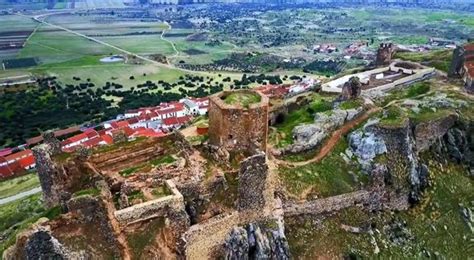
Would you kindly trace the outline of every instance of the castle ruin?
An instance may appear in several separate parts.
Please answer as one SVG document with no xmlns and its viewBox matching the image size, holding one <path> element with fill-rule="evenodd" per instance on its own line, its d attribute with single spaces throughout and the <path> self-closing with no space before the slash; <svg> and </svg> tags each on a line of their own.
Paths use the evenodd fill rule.
<svg viewBox="0 0 474 260">
<path fill-rule="evenodd" d="M 256 154 L 260 151 L 265 153 L 267 146 L 268 124 L 268 120 L 269 98 L 260 93 L 250 90 L 240 90 L 236 91 L 225 91 L 214 95 L 210 97 L 209 108 L 209 144 L 220 149 L 224 150 L 228 153 L 239 153 L 247 156 Z"/>
</svg>

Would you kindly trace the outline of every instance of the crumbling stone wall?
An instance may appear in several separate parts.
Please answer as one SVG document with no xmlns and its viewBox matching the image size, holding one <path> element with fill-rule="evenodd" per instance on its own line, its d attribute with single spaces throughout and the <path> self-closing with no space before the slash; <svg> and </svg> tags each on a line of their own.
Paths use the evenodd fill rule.
<svg viewBox="0 0 474 260">
<path fill-rule="evenodd" d="M 342 90 L 342 92 L 340 98 L 342 100 L 356 99 L 360 96 L 362 88 L 362 84 L 359 79 L 358 77 L 352 77 L 343 85 Z"/>
<path fill-rule="evenodd" d="M 248 158 L 240 163 L 239 182 L 238 190 L 239 196 L 238 207 L 239 211 L 262 211 L 266 207 L 269 202 L 266 187 L 269 177 L 268 167 L 266 163 L 266 156 L 263 154 L 259 154 Z"/>
<path fill-rule="evenodd" d="M 211 259 L 212 255 L 225 240 L 227 236 L 235 226 L 240 225 L 239 213 L 235 211 L 231 213 L 219 215 L 203 223 L 197 225 L 191 226 L 187 232 L 183 236 L 182 241 L 183 239 L 182 247 L 185 248 L 185 259 Z"/>
<path fill-rule="evenodd" d="M 296 96 L 290 99 L 285 100 L 282 104 L 270 106 L 269 111 L 269 124 L 272 126 L 278 123 L 282 123 L 286 116 L 290 113 L 301 108 L 302 107 L 308 105 L 312 100 L 312 96 L 305 93 L 306 94 Z"/>
<path fill-rule="evenodd" d="M 328 213 L 337 211 L 356 205 L 362 205 L 365 203 L 369 202 L 370 197 L 371 193 L 365 190 L 361 190 L 355 192 L 343 194 L 327 198 L 310 201 L 300 204 L 291 204 L 285 205 L 284 209 L 285 217 L 289 216 L 293 216 L 305 214 L 311 214 L 316 215 L 324 213 Z"/>
<path fill-rule="evenodd" d="M 158 139 L 151 138 L 140 142 L 136 144 L 124 145 L 118 148 L 111 151 L 100 153 L 95 153 L 91 156 L 90 161 L 100 170 L 110 171 L 114 171 L 128 168 L 143 162 L 147 161 L 160 155 L 164 154 L 165 150 L 161 144 L 162 140 Z"/>
<path fill-rule="evenodd" d="M 183 197 L 174 184 L 170 181 L 166 181 L 165 183 L 171 191 L 172 195 L 139 204 L 123 209 L 115 211 L 114 215 L 119 222 L 123 225 L 126 225 L 142 221 L 159 216 L 167 215 L 167 211 L 178 211 L 185 212 L 184 203 Z"/>
<path fill-rule="evenodd" d="M 210 97 L 209 112 L 209 144 L 216 147 L 222 148 L 230 152 L 242 152 L 252 154 L 257 150 L 266 151 L 268 130 L 268 98 L 260 93 L 249 90 L 238 90 L 242 93 L 249 92 L 260 95 L 261 101 L 258 103 L 250 104 L 248 108 L 243 108 L 240 104 L 232 105 L 227 104 L 222 100 L 232 91 L 225 91 L 217 94 Z"/>
<path fill-rule="evenodd" d="M 45 143 L 34 148 L 33 151 L 36 161 L 36 167 L 40 181 L 41 186 L 43 193 L 44 202 L 47 207 L 51 207 L 66 202 L 74 192 L 82 189 L 90 184 L 89 181 L 96 177 L 91 169 L 83 161 L 77 160 L 74 157 L 63 160 L 56 158 L 55 150 L 54 146 L 48 143 Z"/>
</svg>

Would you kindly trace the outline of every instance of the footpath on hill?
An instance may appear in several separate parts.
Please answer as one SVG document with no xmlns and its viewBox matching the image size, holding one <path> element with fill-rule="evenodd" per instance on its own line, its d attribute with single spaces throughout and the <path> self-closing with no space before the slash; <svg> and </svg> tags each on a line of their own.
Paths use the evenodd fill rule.
<svg viewBox="0 0 474 260">
<path fill-rule="evenodd" d="M 381 110 L 378 106 L 370 109 L 365 112 L 360 116 L 353 120 L 346 123 L 341 127 L 332 133 L 331 137 L 328 139 L 326 141 L 316 155 L 316 156 L 308 160 L 299 162 L 292 162 L 281 160 L 274 158 L 273 160 L 278 164 L 283 166 L 287 166 L 298 167 L 307 165 L 312 163 L 316 163 L 320 161 L 328 155 L 334 148 L 339 141 L 344 135 L 348 133 L 354 128 L 360 124 L 365 121 L 373 114 Z"/>
</svg>

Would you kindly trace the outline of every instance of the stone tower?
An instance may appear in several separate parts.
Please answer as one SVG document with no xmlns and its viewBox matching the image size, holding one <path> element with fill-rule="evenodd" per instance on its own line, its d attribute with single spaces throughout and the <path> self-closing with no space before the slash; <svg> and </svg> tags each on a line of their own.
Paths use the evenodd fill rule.
<svg viewBox="0 0 474 260">
<path fill-rule="evenodd" d="M 258 92 L 250 90 L 240 90 L 236 91 L 227 91 L 221 92 L 210 97 L 209 108 L 209 144 L 218 148 L 223 149 L 230 153 L 242 153 L 248 155 L 253 155 L 259 152 L 266 152 L 268 129 L 268 115 L 269 101 L 267 97 Z"/>
<path fill-rule="evenodd" d="M 376 62 L 376 66 L 385 66 L 390 64 L 393 56 L 395 52 L 395 46 L 391 43 L 381 43 L 379 48 L 377 52 Z"/>
</svg>

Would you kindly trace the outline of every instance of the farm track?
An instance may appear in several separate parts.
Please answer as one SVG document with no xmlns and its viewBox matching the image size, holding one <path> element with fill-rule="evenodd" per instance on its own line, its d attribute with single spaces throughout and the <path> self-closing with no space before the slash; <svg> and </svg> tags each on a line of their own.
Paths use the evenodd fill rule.
<svg viewBox="0 0 474 260">
<path fill-rule="evenodd" d="M 159 67 L 162 67 L 170 69 L 177 70 L 188 73 L 198 74 L 203 72 L 189 70 L 177 67 L 171 64 L 164 64 L 148 58 L 144 56 L 129 51 L 108 43 L 67 28 L 54 24 L 48 22 L 42 19 L 40 19 L 52 15 L 70 13 L 68 12 L 63 12 L 59 13 L 52 13 L 40 15 L 32 17 L 19 14 L 21 16 L 28 17 L 41 24 L 47 25 L 67 32 L 86 39 L 88 40 L 102 45 L 116 50 L 120 52 L 128 55 L 133 56 L 143 61 L 150 63 Z M 177 51 L 176 47 L 173 48 Z"/>
</svg>

